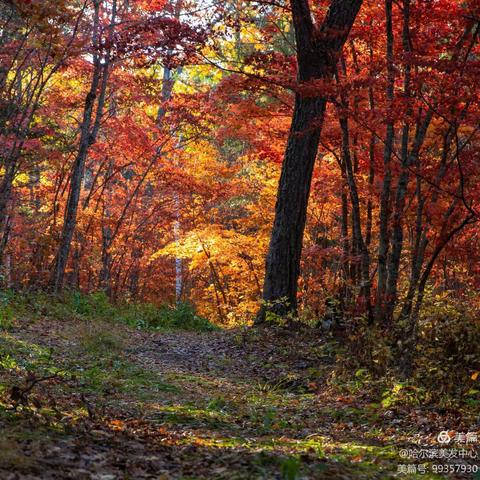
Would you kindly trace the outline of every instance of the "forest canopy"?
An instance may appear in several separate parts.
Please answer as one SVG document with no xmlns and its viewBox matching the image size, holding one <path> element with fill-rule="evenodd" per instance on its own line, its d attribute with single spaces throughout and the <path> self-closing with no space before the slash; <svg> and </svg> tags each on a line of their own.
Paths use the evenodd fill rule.
<svg viewBox="0 0 480 480">
<path fill-rule="evenodd" d="M 303 244 L 279 252 L 281 258 L 296 258 L 298 272 L 267 272 L 299 285 L 296 292 L 283 288 L 266 301 L 297 303 L 301 312 L 320 318 L 328 299 L 341 298 L 341 308 L 355 315 L 367 314 L 388 322 L 400 308 L 403 318 L 417 317 L 426 293 L 467 297 L 478 285 L 477 255 L 478 165 L 478 14 L 474 2 L 364 3 L 353 26 L 328 33 L 325 2 L 313 5 L 309 20 L 315 59 L 326 54 L 324 71 L 296 75 L 297 51 L 300 65 L 315 63 L 301 54 L 309 45 L 296 47 L 295 23 L 309 23 L 290 14 L 290 6 L 268 2 L 115 1 L 3 2 L 1 17 L 1 144 L 2 177 L 0 200 L 2 282 L 6 288 L 103 291 L 113 300 L 148 301 L 159 304 L 188 299 L 204 314 L 223 324 L 250 323 L 260 305 L 266 257 L 275 210 L 276 189 L 296 98 L 321 102 L 326 113 L 314 113 L 295 127 L 297 140 L 323 131 L 310 154 L 311 179 L 299 179 L 306 202 L 311 185 Z M 295 228 L 299 217 L 285 218 L 286 228 Z M 301 146 L 293 161 L 302 164 Z M 350 35 L 338 42 L 338 31 Z"/>
</svg>

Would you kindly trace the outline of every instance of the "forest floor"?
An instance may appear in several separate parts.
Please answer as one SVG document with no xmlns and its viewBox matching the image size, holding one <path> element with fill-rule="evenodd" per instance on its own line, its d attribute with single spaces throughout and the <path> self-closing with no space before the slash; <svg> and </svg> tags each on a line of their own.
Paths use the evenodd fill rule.
<svg viewBox="0 0 480 480">
<path fill-rule="evenodd" d="M 447 478 L 430 472 L 434 463 L 445 464 L 444 460 L 419 460 L 403 458 L 406 449 L 440 449 L 436 439 L 438 432 L 445 428 L 466 432 L 475 420 L 460 412 L 438 411 L 420 407 L 387 406 L 357 385 L 338 386 L 334 381 L 331 347 L 312 335 L 307 340 L 299 334 L 273 333 L 267 330 L 246 330 L 201 332 L 153 332 L 139 331 L 111 322 L 61 321 L 48 319 L 25 322 L 0 333 L 0 458 L 0 479 L 73 479 L 84 480 L 147 479 L 331 479 Z M 399 473 L 408 464 L 425 465 L 426 473 Z M 448 478 L 478 478 L 471 475 L 452 474 Z"/>
</svg>

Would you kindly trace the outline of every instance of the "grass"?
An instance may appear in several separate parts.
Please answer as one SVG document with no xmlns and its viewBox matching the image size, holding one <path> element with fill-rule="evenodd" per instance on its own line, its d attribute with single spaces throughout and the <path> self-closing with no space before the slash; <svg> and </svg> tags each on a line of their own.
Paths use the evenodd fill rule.
<svg viewBox="0 0 480 480">
<path fill-rule="evenodd" d="M 138 401 L 144 401 L 156 396 L 159 392 L 176 391 L 176 387 L 166 382 L 157 374 L 130 361 L 125 354 L 126 342 L 123 332 L 114 330 L 109 322 L 85 322 L 79 323 L 68 323 L 62 331 L 63 343 L 50 348 L 31 342 L 19 339 L 5 331 L 0 337 L 0 392 L 6 392 L 15 384 L 19 386 L 30 377 L 40 378 L 51 375 L 56 375 L 52 392 L 78 391 L 87 394 L 105 396 L 133 394 Z M 4 408 L 9 406 L 4 403 Z"/>
<path fill-rule="evenodd" d="M 167 330 L 176 329 L 195 331 L 211 331 L 219 328 L 206 319 L 196 314 L 195 310 L 190 303 L 180 303 L 176 305 L 155 305 L 148 303 L 139 304 L 126 302 L 115 304 L 111 303 L 105 293 L 101 292 L 86 294 L 76 291 L 67 291 L 60 296 L 53 296 L 42 292 L 28 293 L 18 293 L 11 290 L 0 291 L 0 329 L 7 329 L 13 328 L 17 320 L 26 320 L 33 321 L 37 318 L 48 318 L 60 320 L 69 319 L 89 320 L 96 321 L 102 320 L 118 322 L 137 329 Z"/>
</svg>

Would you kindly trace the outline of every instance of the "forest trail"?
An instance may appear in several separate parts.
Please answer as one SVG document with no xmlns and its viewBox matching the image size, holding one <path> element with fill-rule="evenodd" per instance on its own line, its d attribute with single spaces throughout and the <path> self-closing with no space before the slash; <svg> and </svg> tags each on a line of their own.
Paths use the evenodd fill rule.
<svg viewBox="0 0 480 480">
<path fill-rule="evenodd" d="M 331 383 L 332 364 L 327 345 L 312 337 L 292 348 L 296 335 L 249 330 L 202 332 L 144 332 L 109 323 L 63 322 L 49 320 L 26 325 L 1 334 L 2 368 L 0 372 L 1 384 L 18 386 L 24 392 L 36 378 L 37 383 L 16 403 L 10 389 L 4 388 L 0 405 L 0 428 L 6 433 L 1 442 L 0 475 L 1 480 L 58 478 L 96 480 L 135 479 L 379 479 L 398 478 L 399 450 L 411 446 L 413 439 L 430 442 L 432 434 L 426 425 L 418 422 L 418 413 L 383 408 L 360 391 L 341 394 Z M 417 478 L 444 478 L 419 474 Z M 410 432 L 408 439 L 398 432 Z"/>
</svg>

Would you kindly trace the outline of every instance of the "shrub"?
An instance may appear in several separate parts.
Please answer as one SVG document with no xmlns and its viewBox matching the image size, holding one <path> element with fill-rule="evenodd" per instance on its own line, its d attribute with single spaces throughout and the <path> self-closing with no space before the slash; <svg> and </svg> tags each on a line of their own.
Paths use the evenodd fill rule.
<svg viewBox="0 0 480 480">
<path fill-rule="evenodd" d="M 430 296 L 426 301 L 419 324 L 418 339 L 416 357 L 416 381 L 431 388 L 437 394 L 459 395 L 464 396 L 475 390 L 480 390 L 475 374 L 480 370 L 480 311 L 475 311 L 473 299 L 456 299 L 443 294 Z"/>
<path fill-rule="evenodd" d="M 123 321 L 131 326 L 139 328 L 170 329 L 168 328 L 189 330 L 208 331 L 214 330 L 217 328 L 206 319 L 197 315 L 193 306 L 188 303 L 180 303 L 174 306 L 169 306 L 163 305 L 159 307 L 149 304 L 139 304 L 125 305 L 123 312 L 119 315 Z"/>
<path fill-rule="evenodd" d="M 11 303 L 12 297 L 12 293 L 8 291 L 0 293 L 0 329 L 8 329 L 12 326 L 14 319 L 15 315 Z"/>
</svg>

